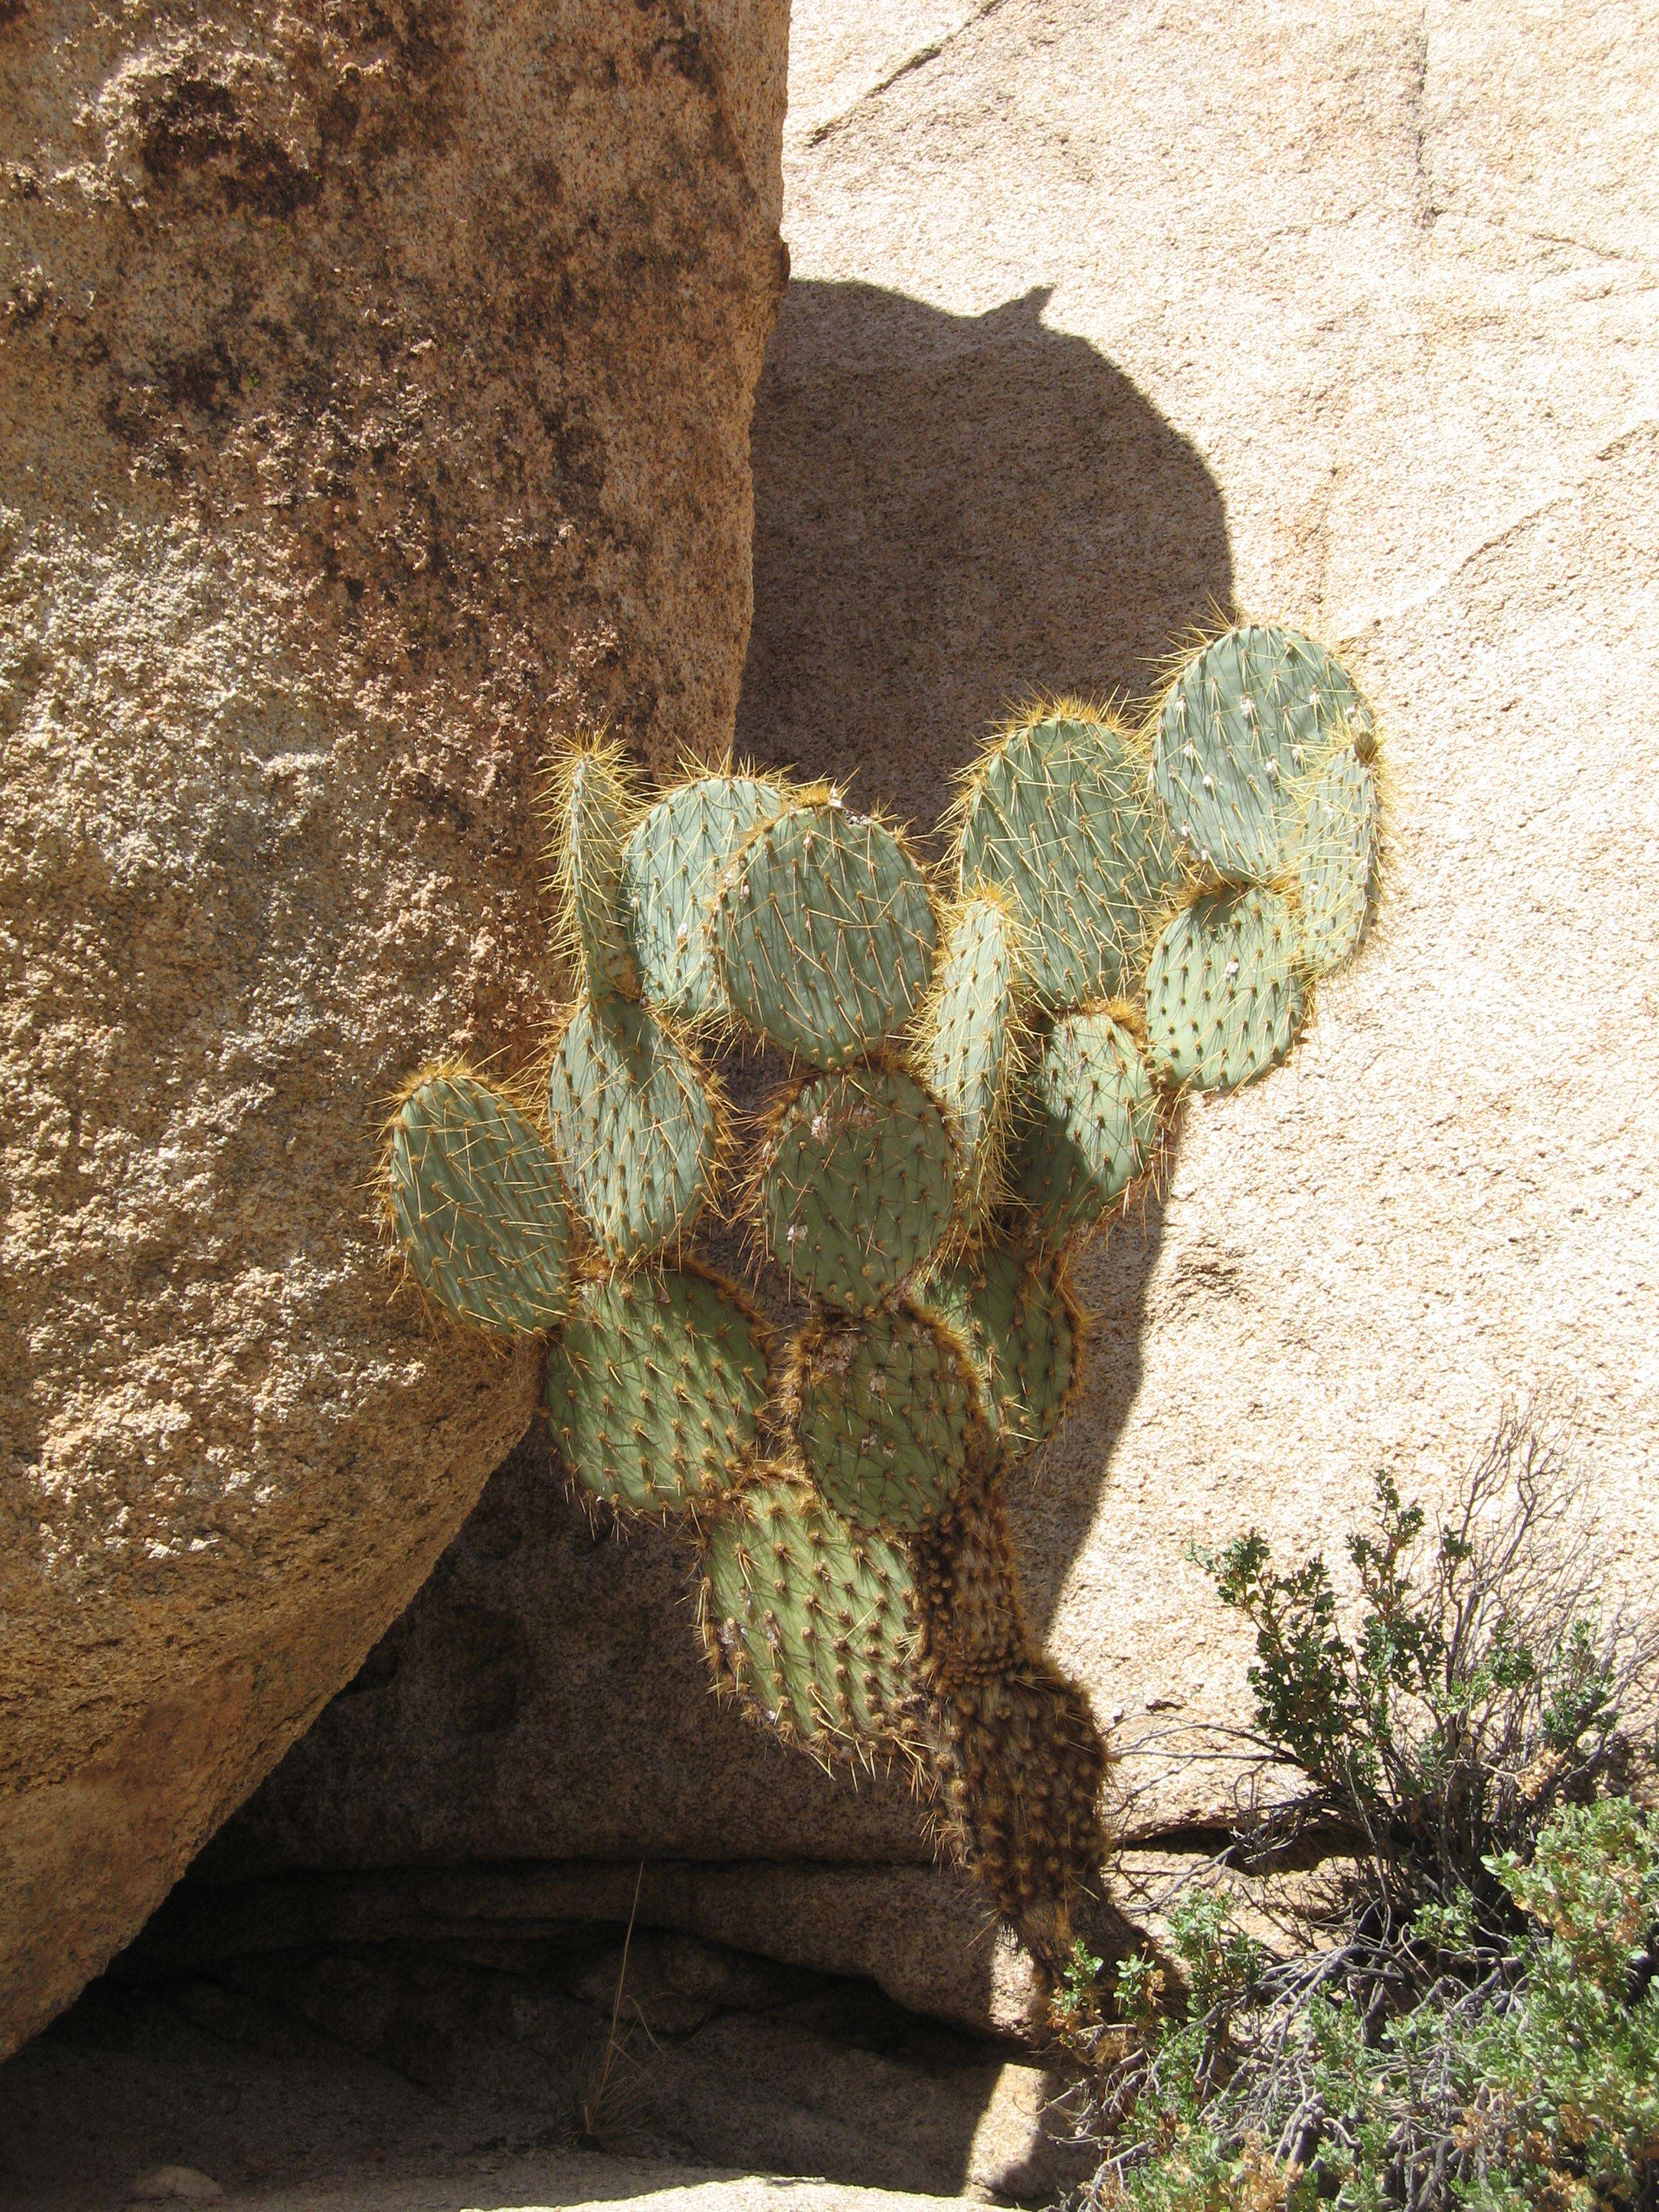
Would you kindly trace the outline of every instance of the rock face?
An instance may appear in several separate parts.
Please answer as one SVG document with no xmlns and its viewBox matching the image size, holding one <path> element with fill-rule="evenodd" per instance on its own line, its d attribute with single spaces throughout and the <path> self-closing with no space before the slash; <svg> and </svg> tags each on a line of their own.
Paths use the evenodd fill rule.
<svg viewBox="0 0 1659 2212">
<path fill-rule="evenodd" d="M 388 1291 L 369 1192 L 386 1097 L 418 1060 L 443 1050 L 521 1063 L 549 1006 L 532 773 L 553 730 L 608 721 L 653 767 L 730 740 L 750 611 L 749 415 L 777 297 L 785 2 L 415 0 L 405 8 L 157 5 L 114 13 L 66 0 L 0 7 L 0 947 L 6 965 L 0 1100 L 7 1200 L 0 1290 L 0 2050 L 49 2017 L 129 1934 L 403 1607 L 531 1414 L 538 1359 L 441 1333 Z"/>
<path fill-rule="evenodd" d="M 1140 690 L 1200 599 L 1312 628 L 1353 660 L 1384 720 L 1392 775 L 1388 876 L 1375 939 L 1332 987 L 1290 1069 L 1188 1112 L 1165 1200 L 1098 1245 L 1080 1283 L 1101 1323 L 1084 1395 L 1012 1504 L 1032 1611 L 1115 1734 L 1137 1826 L 1155 1832 L 1224 1809 L 1229 1776 L 1188 1765 L 1193 1723 L 1244 1717 L 1249 1644 L 1186 1553 L 1260 1527 L 1285 1559 L 1323 1548 L 1339 1577 L 1382 1462 L 1429 1507 L 1491 1437 L 1505 1397 L 1553 1403 L 1599 1524 L 1610 1590 L 1651 1613 L 1659 1382 L 1653 1320 L 1659 1264 L 1655 721 L 1659 450 L 1659 125 L 1639 90 L 1659 68 L 1659 28 L 1650 9 L 1529 14 L 1482 0 L 1317 13 L 1084 0 L 932 0 L 917 10 L 796 6 L 784 216 L 794 276 L 775 343 L 757 430 L 757 620 L 738 731 L 768 757 L 775 728 L 817 732 L 866 798 L 926 818 L 1001 694 L 1025 684 Z M 1068 369 L 1068 434 L 1036 471 L 1044 359 Z M 807 579 L 835 579 L 833 623 Z M 896 592 L 928 622 L 887 618 Z"/>
<path fill-rule="evenodd" d="M 840 775 L 926 827 L 1003 700 L 1026 685 L 1139 690 L 1170 634 L 1235 607 L 1303 621 L 1347 648 L 1385 716 L 1394 771 L 1389 875 L 1378 933 L 1286 1073 L 1188 1115 L 1167 1198 L 1096 1251 L 1085 1282 L 1101 1327 L 1083 1399 L 1013 1502 L 1031 1608 L 1123 1746 L 1136 1825 L 1158 1836 L 1224 1807 L 1224 1782 L 1141 1740 L 1240 1711 L 1248 1650 L 1185 1553 L 1258 1523 L 1283 1553 L 1340 1549 L 1381 1456 L 1428 1498 L 1482 1443 L 1506 1393 L 1559 1392 L 1616 1572 L 1645 1595 L 1655 1542 L 1656 1050 L 1652 690 L 1659 358 L 1650 307 L 1659 228 L 1653 24 L 1636 8 L 1525 15 L 1489 1 L 1319 15 L 1086 0 L 795 0 L 785 224 L 795 268 L 757 405 L 756 618 L 738 735 L 762 758 Z M 819 1970 L 875 1975 L 902 2002 L 965 2025 L 1018 2027 L 1030 1990 L 926 1865 L 928 1840 L 896 1787 L 823 1776 L 713 1710 L 699 1675 L 682 1569 L 654 1538 L 607 1549 L 560 1502 L 530 1442 L 496 1475 L 432 1583 L 343 1697 L 225 1832 L 192 1887 L 204 1968 L 276 1920 L 274 1896 L 350 1900 L 334 1937 L 373 1936 L 395 1894 L 480 1941 L 519 1915 L 619 1921 L 646 1857 L 640 1923 Z"/>
</svg>

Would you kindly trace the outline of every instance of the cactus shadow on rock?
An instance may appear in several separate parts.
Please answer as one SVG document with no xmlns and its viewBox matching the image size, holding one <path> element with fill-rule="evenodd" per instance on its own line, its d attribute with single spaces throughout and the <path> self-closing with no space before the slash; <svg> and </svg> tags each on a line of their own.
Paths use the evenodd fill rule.
<svg viewBox="0 0 1659 2212">
<path fill-rule="evenodd" d="M 1121 371 L 1085 339 L 1047 325 L 1047 287 L 968 318 L 866 284 L 804 282 L 789 285 L 758 389 L 752 437 L 755 482 L 754 617 L 738 715 L 738 750 L 761 763 L 839 781 L 860 805 L 882 805 L 926 842 L 963 770 L 1009 708 L 1033 694 L 1074 694 L 1106 702 L 1140 696 L 1190 630 L 1231 620 L 1234 580 L 1221 494 L 1197 453 Z"/>
<path fill-rule="evenodd" d="M 1233 571 L 1221 493 L 1197 452 L 1113 363 L 1085 339 L 1048 326 L 1047 287 L 966 318 L 870 284 L 795 282 L 788 287 L 758 392 L 752 439 L 756 493 L 753 626 L 738 710 L 738 750 L 760 764 L 836 780 L 912 825 L 924 847 L 963 771 L 1011 705 L 1043 693 L 1132 701 L 1149 690 L 1174 643 L 1233 616 Z M 1159 1249 L 1163 1213 L 1155 1200 L 1095 1239 L 1078 1268 L 1078 1291 L 1097 1319 L 1080 1397 L 1060 1436 L 1008 1492 L 1026 1607 L 1035 1631 L 1046 1632 L 1070 1564 L 1086 1538 L 1114 1447 L 1138 1387 L 1146 1285 Z"/>
</svg>

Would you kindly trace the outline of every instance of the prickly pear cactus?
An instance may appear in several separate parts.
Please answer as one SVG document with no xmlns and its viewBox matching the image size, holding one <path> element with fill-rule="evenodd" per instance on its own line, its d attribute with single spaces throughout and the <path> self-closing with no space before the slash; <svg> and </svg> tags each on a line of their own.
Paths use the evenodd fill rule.
<svg viewBox="0 0 1659 2212">
<path fill-rule="evenodd" d="M 629 839 L 621 863 L 619 898 L 647 1002 L 682 1021 L 704 1023 L 730 1018 L 732 1011 L 716 970 L 711 941 L 713 895 L 726 866 L 752 833 L 775 819 L 787 802 L 781 788 L 750 775 L 726 774 L 690 778 L 651 806 Z"/>
<path fill-rule="evenodd" d="M 703 1550 L 701 1614 L 705 1644 L 719 1683 L 785 1737 L 832 1757 L 871 1749 L 908 1732 L 908 1711 L 915 1698 L 918 1615 L 909 1565 L 902 1551 L 880 1536 L 855 1530 L 788 1469 L 763 1468 L 714 1523 Z"/>
<path fill-rule="evenodd" d="M 604 1278 L 580 1285 L 572 1316 L 550 1352 L 545 1397 L 553 1439 L 566 1467 L 581 1486 L 613 1505 L 647 1512 L 683 1512 L 730 1490 L 754 1444 L 769 1387 L 764 1326 L 732 1285 L 702 1271 L 665 1269 Z"/>
<path fill-rule="evenodd" d="M 414 1084 L 398 1106 L 387 1133 L 386 1168 L 391 1220 L 399 1249 L 416 1282 L 450 1311 L 498 1331 L 528 1334 L 557 1325 L 568 1306 L 568 1212 L 555 1164 L 526 1114 L 464 1070 L 434 1072 Z"/>
<path fill-rule="evenodd" d="M 1322 977 L 1339 968 L 1356 951 L 1366 926 L 1376 890 L 1379 805 L 1375 778 L 1369 763 L 1353 746 L 1342 746 L 1329 755 L 1301 793 L 1295 837 L 1300 954 L 1310 975 Z"/>
<path fill-rule="evenodd" d="M 957 872 L 962 894 L 1000 893 L 1028 932 L 1026 961 L 1029 984 L 1048 1004 L 1059 1006 L 1108 999 L 1134 987 L 1144 959 L 1148 918 L 1168 896 L 1180 873 L 1166 820 L 1146 791 L 1146 770 L 1131 735 L 1109 718 L 1066 704 L 1007 732 L 968 776 L 957 807 Z"/>
<path fill-rule="evenodd" d="M 1204 891 L 1169 924 L 1158 942 L 1147 975 L 1146 1025 L 1150 1058 L 1162 1079 L 1171 1085 L 1231 1091 L 1284 1060 L 1302 1024 L 1305 989 L 1289 902 L 1274 891 L 1254 889 Z"/>
<path fill-rule="evenodd" d="M 925 1301 L 957 1331 L 981 1378 L 982 1410 L 1011 1457 L 1021 1457 L 1054 1431 L 1073 1394 L 1082 1345 L 1083 1316 L 1071 1291 L 1064 1257 L 1038 1242 L 993 1244 L 934 1274 L 924 1287 Z"/>
<path fill-rule="evenodd" d="M 549 1086 L 548 1117 L 553 1150 L 585 1223 L 608 1254 L 619 1260 L 641 1259 L 688 1231 L 714 1184 L 722 1144 L 722 1113 L 717 1095 L 690 1051 L 669 1027 L 641 1005 L 588 998 L 579 1003 L 555 1048 Z"/>
<path fill-rule="evenodd" d="M 1153 782 L 1187 856 L 1226 879 L 1269 884 L 1290 867 L 1297 791 L 1334 745 L 1373 733 L 1372 716 L 1350 678 L 1325 649 L 1296 633 L 1248 625 L 1228 632 L 1192 659 L 1172 683 L 1158 716 L 1152 754 Z"/>
<path fill-rule="evenodd" d="M 793 807 L 752 834 L 721 876 L 712 910 L 712 937 L 717 975 L 737 1015 L 762 1037 L 823 1067 L 839 1066 L 865 1054 L 907 1024 L 928 987 L 937 939 L 937 922 L 924 877 L 900 836 L 874 817 L 854 814 L 834 797 Z"/>
<path fill-rule="evenodd" d="M 996 736 L 953 808 L 947 884 L 936 885 L 900 835 L 823 787 L 798 790 L 723 766 L 644 802 L 618 750 L 592 743 L 566 750 L 551 776 L 557 881 L 580 991 L 550 1048 L 544 1120 L 459 1070 L 434 1068 L 410 1086 L 388 1130 L 384 1188 L 392 1239 L 410 1276 L 458 1320 L 550 1335 L 545 1403 L 559 1465 L 597 1507 L 677 1526 L 696 1557 L 702 1631 L 718 1687 L 763 1725 L 820 1759 L 903 1759 L 959 1855 L 1041 1958 L 1058 1970 L 1099 1896 L 1104 1751 L 1083 1696 L 1047 1662 L 1024 1620 L 1001 1502 L 1006 1472 L 1052 1435 L 1078 1385 L 1085 1320 L 1068 1285 L 1070 1249 L 1152 1184 L 1188 1091 L 1224 1092 L 1263 1076 L 1292 1051 L 1315 986 L 1358 948 L 1378 895 L 1380 805 L 1376 719 L 1334 657 L 1299 634 L 1249 625 L 1210 641 L 1182 667 L 1139 732 L 1072 701 L 1036 709 Z M 742 1291 L 714 1270 L 738 1225 L 747 1229 L 752 1280 Z M 771 1096 L 732 1124 L 724 1075 L 753 1092 L 757 1050 Z"/>
<path fill-rule="evenodd" d="M 867 1063 L 814 1078 L 783 1100 L 760 1157 L 756 1209 L 768 1256 L 791 1284 L 814 1297 L 854 1313 L 872 1312 L 932 1256 L 950 1224 L 953 1201 L 955 1151 L 939 1109 L 911 1075 L 896 1066 Z"/>
<path fill-rule="evenodd" d="M 1024 930 L 1011 906 L 1000 895 L 983 893 L 962 900 L 946 919 L 940 954 L 918 1038 L 919 1069 L 956 1134 L 960 1164 L 960 1206 L 966 1221 L 984 1219 L 1002 1194 L 1004 1157 L 1011 1100 L 1025 1058 L 1025 1027 L 1020 1002 L 1026 971 Z"/>
<path fill-rule="evenodd" d="M 785 1402 L 793 1414 L 800 1457 L 822 1495 L 847 1521 L 890 1534 L 907 1534 L 941 1516 L 988 1434 L 980 1386 L 963 1341 L 924 1310 L 878 1312 L 864 1322 L 813 1322 L 801 1333 L 793 1348 Z"/>
<path fill-rule="evenodd" d="M 618 895 L 625 840 L 639 801 L 621 745 L 597 743 L 568 749 L 555 756 L 546 781 L 546 809 L 554 834 L 555 872 L 566 952 L 579 961 L 588 988 L 596 996 L 638 997 L 639 974 Z"/>
<path fill-rule="evenodd" d="M 1049 1030 L 1030 1083 L 1016 1142 L 1013 1189 L 1036 1218 L 1042 1237 L 1057 1245 L 1076 1229 L 1099 1221 L 1148 1170 L 1160 1140 L 1164 1112 L 1134 1030 L 1138 1025 L 1133 1009 L 1085 1008 L 1056 1018 Z"/>
</svg>

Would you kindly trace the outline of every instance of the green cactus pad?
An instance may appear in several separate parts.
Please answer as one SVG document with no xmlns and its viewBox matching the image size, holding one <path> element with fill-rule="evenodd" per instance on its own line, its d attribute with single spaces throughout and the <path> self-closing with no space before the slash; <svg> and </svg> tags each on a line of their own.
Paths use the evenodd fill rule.
<svg viewBox="0 0 1659 2212">
<path fill-rule="evenodd" d="M 770 1042 L 823 1067 L 838 1066 L 862 1054 L 908 1022 L 926 994 L 938 931 L 923 877 L 899 838 L 879 822 L 854 814 L 834 799 L 792 808 L 751 836 L 720 879 L 710 927 L 718 975 L 737 1014 Z"/>
<path fill-rule="evenodd" d="M 468 1074 L 459 1073 L 426 1077 L 405 1097 L 389 1127 L 386 1160 L 389 1211 L 398 1243 L 417 1282 L 455 1316 L 505 1332 L 530 1333 L 557 1324 L 568 1305 L 568 1215 L 556 1165 L 532 1125 L 518 1109 Z"/>
<path fill-rule="evenodd" d="M 1337 750 L 1308 784 L 1299 810 L 1297 850 L 1301 953 L 1305 965 L 1316 976 L 1332 973 L 1353 954 L 1364 933 L 1374 890 L 1377 856 L 1378 805 L 1375 777 L 1349 746 Z"/>
<path fill-rule="evenodd" d="M 1008 908 L 996 898 L 966 899 L 954 911 L 925 1018 L 921 1070 L 957 1133 L 962 1162 L 963 1211 L 971 1219 L 981 1217 L 998 1194 L 1007 1103 L 1020 1057 L 1017 993 L 1020 980 L 1018 942 L 1023 933 Z"/>
<path fill-rule="evenodd" d="M 1374 743 L 1371 713 L 1345 671 L 1322 647 L 1298 634 L 1272 628 L 1244 627 L 1229 631 L 1193 658 L 1176 677 L 1160 711 L 1153 747 L 1153 782 L 1188 858 L 1226 878 L 1266 884 L 1287 872 L 1292 862 L 1297 788 L 1345 730 Z"/>
<path fill-rule="evenodd" d="M 877 1534 L 852 1528 L 800 1483 L 781 1479 L 762 1482 L 738 1494 L 709 1531 L 704 1553 L 702 1613 L 705 1643 L 720 1687 L 739 1695 L 787 1740 L 799 1740 L 823 1753 L 844 1755 L 859 1742 L 887 1741 L 903 1733 L 915 1654 L 915 1597 L 903 1553 Z"/>
<path fill-rule="evenodd" d="M 639 1273 L 585 1285 L 549 1360 L 545 1399 L 555 1442 L 567 1467 L 588 1490 L 614 1504 L 646 1511 L 680 1510 L 729 1488 L 743 1457 L 751 1449 L 767 1389 L 767 1363 L 758 1327 L 730 1287 L 701 1273 L 670 1270 Z"/>
<path fill-rule="evenodd" d="M 565 928 L 580 961 L 590 993 L 634 999 L 639 995 L 639 975 L 621 904 L 620 883 L 624 843 L 638 805 L 620 745 L 573 747 L 555 759 L 550 770 Z"/>
<path fill-rule="evenodd" d="M 1155 948 L 1146 979 L 1148 1056 L 1161 1081 L 1171 1085 L 1228 1091 L 1257 1077 L 1285 1058 L 1301 1026 L 1305 1005 L 1294 923 L 1284 898 L 1260 888 L 1205 894 L 1170 923 Z"/>
<path fill-rule="evenodd" d="M 908 1073 L 880 1065 L 865 1064 L 812 1079 L 791 1098 L 779 1115 L 764 1154 L 757 1194 L 760 1226 L 769 1255 L 798 1289 L 857 1314 L 872 1310 L 934 1251 L 951 1218 L 956 1152 L 948 1128 L 937 1106 Z"/>
<path fill-rule="evenodd" d="M 623 1002 L 587 1000 L 580 1004 L 555 1048 L 549 1085 L 549 1120 L 554 1148 L 577 1206 L 599 1243 L 615 1259 L 640 1258 L 689 1231 L 713 1185 L 721 1146 L 716 1103 L 689 1050 L 644 1007 Z"/>
<path fill-rule="evenodd" d="M 629 839 L 622 864 L 621 897 L 646 1000 L 673 1015 L 693 1022 L 727 1015 L 731 1010 L 714 966 L 708 927 L 714 891 L 722 872 L 755 829 L 775 818 L 786 802 L 781 791 L 755 778 L 718 775 L 697 778 L 667 793 L 646 813 Z"/>
<path fill-rule="evenodd" d="M 1070 1290 L 1063 1262 L 1054 1253 L 1006 1245 L 988 1247 L 976 1259 L 958 1263 L 930 1280 L 925 1292 L 927 1303 L 945 1317 L 964 1340 L 981 1383 L 981 1407 L 1004 1444 L 1018 1455 L 1044 1440 L 1058 1425 L 1073 1391 L 1084 1331 L 1081 1314 Z"/>
<path fill-rule="evenodd" d="M 976 1380 L 953 1334 L 924 1312 L 881 1312 L 861 1322 L 812 1323 L 797 1343 L 790 1390 L 802 1459 L 830 1505 L 852 1522 L 898 1534 L 913 1531 L 943 1514 L 963 1478 L 976 1435 L 983 1432 Z"/>
<path fill-rule="evenodd" d="M 1055 714 L 1006 735 L 974 771 L 960 805 L 957 856 L 961 890 L 1001 892 L 1025 927 L 1025 960 L 1032 986 L 1048 1003 L 1066 1005 L 1111 997 L 1138 982 L 1151 916 L 1165 902 L 1179 872 L 1169 831 L 1146 795 L 1145 767 L 1125 732 L 1113 724 Z"/>
<path fill-rule="evenodd" d="M 1054 1023 L 1023 1096 L 1016 1127 L 1011 1179 L 1013 1193 L 1036 1215 L 1044 1237 L 1054 1243 L 1103 1216 L 1151 1163 L 1159 1139 L 1158 1097 L 1132 1030 L 1104 1008 L 1066 1014 Z"/>
</svg>

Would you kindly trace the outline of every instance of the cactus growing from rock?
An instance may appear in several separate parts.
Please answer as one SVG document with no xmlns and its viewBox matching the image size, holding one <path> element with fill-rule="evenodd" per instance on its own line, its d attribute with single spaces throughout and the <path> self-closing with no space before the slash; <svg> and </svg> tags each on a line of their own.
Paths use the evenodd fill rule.
<svg viewBox="0 0 1659 2212">
<path fill-rule="evenodd" d="M 1369 708 L 1332 656 L 1295 633 L 1244 627 L 1193 654 L 1138 733 L 1072 701 L 1034 711 L 1000 733 L 963 787 L 945 881 L 932 881 L 899 832 L 821 787 L 798 791 L 724 766 L 642 804 L 621 757 L 600 744 L 572 748 L 553 779 L 566 939 L 581 986 L 550 1053 L 543 1136 L 520 1107 L 440 1069 L 411 1087 L 392 1124 L 386 1190 L 394 1241 L 427 1293 L 464 1319 L 550 1332 L 546 1407 L 559 1456 L 580 1489 L 618 1514 L 667 1517 L 696 1547 L 702 1631 L 718 1686 L 765 1725 L 823 1758 L 902 1756 L 933 1798 L 951 1844 L 1042 1958 L 1057 1967 L 1099 1887 L 1103 1749 L 1082 1696 L 1047 1663 L 1024 1623 L 1001 1505 L 1006 1472 L 1053 1432 L 1077 1383 L 1083 1321 L 1069 1287 L 1067 1250 L 1152 1179 L 1185 1091 L 1237 1088 L 1286 1057 L 1306 1017 L 1314 981 L 1352 954 L 1375 902 L 1377 872 L 1376 729 Z M 770 1103 L 732 1130 L 718 1065 L 760 1047 L 778 1073 Z M 757 1305 L 710 1264 L 734 1226 L 747 1226 Z"/>
</svg>

